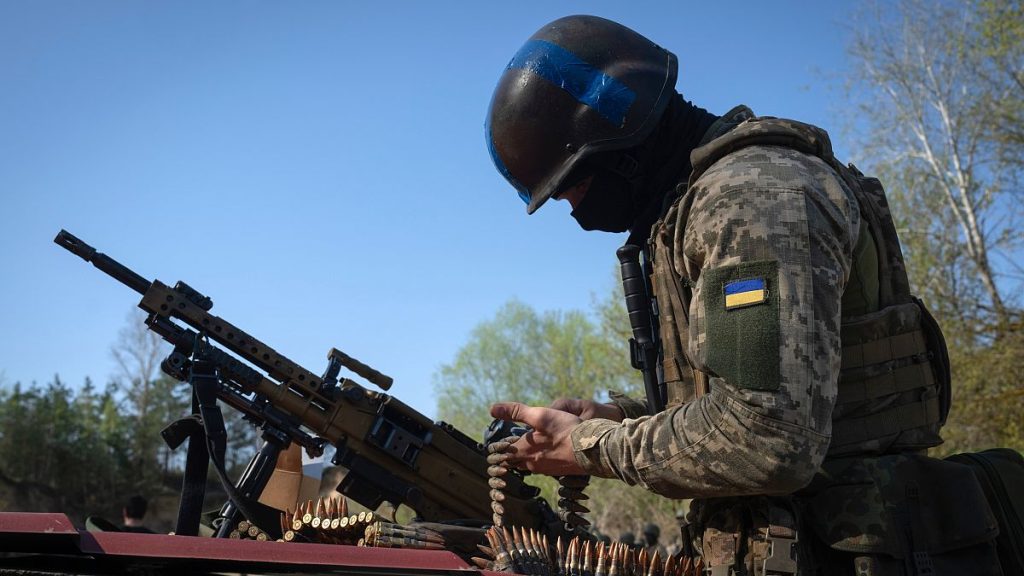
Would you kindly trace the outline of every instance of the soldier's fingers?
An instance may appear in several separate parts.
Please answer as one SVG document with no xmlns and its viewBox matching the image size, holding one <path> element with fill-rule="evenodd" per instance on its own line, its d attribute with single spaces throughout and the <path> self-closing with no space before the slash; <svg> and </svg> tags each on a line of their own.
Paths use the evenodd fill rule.
<svg viewBox="0 0 1024 576">
<path fill-rule="evenodd" d="M 501 441 L 493 442 L 487 446 L 487 451 L 491 454 L 512 451 L 510 452 L 515 452 L 512 441 L 503 440 Z"/>
<path fill-rule="evenodd" d="M 492 454 L 489 454 L 486 459 L 488 463 L 492 465 L 496 465 L 501 464 L 508 460 L 512 455 L 511 453 L 496 453 Z"/>
<path fill-rule="evenodd" d="M 519 422 L 526 422 L 523 418 L 524 414 L 531 408 L 527 405 L 517 402 L 500 402 L 492 405 L 490 411 L 492 417 L 503 420 L 509 420 Z"/>
<path fill-rule="evenodd" d="M 581 401 L 577 399 L 567 398 L 558 398 L 549 405 L 549 408 L 570 413 L 575 415 L 579 415 L 581 411 Z"/>
</svg>

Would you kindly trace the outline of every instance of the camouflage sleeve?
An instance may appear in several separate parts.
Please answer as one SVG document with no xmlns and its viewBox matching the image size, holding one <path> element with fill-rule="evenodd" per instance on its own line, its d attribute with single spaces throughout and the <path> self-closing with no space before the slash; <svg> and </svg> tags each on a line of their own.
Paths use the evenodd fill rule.
<svg viewBox="0 0 1024 576">
<path fill-rule="evenodd" d="M 689 279 L 692 292 L 687 354 L 698 368 L 710 374 L 710 394 L 656 415 L 627 420 L 620 424 L 605 420 L 585 421 L 572 430 L 576 459 L 590 474 L 617 478 L 673 498 L 728 496 L 793 492 L 808 483 L 827 452 L 840 363 L 840 299 L 848 277 L 859 221 L 857 200 L 836 174 L 820 159 L 781 147 L 750 146 L 724 157 L 699 178 L 669 216 L 677 219 L 673 268 Z"/>
<path fill-rule="evenodd" d="M 649 413 L 648 405 L 645 400 L 643 401 L 635 399 L 617 391 L 609 390 L 609 402 L 619 408 L 622 412 L 625 418 L 637 418 Z"/>
</svg>

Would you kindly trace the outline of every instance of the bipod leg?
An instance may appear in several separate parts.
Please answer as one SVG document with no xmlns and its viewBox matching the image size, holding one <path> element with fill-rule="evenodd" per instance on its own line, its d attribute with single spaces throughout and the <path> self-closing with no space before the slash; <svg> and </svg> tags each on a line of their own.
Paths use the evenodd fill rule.
<svg viewBox="0 0 1024 576">
<path fill-rule="evenodd" d="M 279 511 L 257 502 L 272 474 L 281 451 L 288 447 L 291 441 L 286 434 L 271 426 L 264 426 L 262 436 L 264 442 L 258 453 L 252 458 L 235 486 L 236 496 L 245 500 L 244 507 L 253 517 L 247 518 L 276 539 L 281 537 L 279 525 Z M 243 518 L 243 514 L 237 502 L 229 498 L 220 511 L 216 537 L 225 538 Z"/>
</svg>

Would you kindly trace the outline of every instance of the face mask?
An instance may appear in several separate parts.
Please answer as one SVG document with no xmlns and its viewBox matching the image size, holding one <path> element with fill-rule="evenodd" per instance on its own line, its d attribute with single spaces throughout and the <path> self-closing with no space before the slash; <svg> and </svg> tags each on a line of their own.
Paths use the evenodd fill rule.
<svg viewBox="0 0 1024 576">
<path fill-rule="evenodd" d="M 584 230 L 590 231 L 597 230 L 611 232 L 626 232 L 632 224 L 634 217 L 632 186 L 626 179 L 612 172 L 602 171 L 595 175 L 583 199 L 570 214 Z"/>
</svg>

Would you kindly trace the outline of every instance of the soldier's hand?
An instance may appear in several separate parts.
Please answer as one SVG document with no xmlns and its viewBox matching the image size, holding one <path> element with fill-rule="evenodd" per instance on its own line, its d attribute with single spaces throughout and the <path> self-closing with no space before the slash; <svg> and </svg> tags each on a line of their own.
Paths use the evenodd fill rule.
<svg viewBox="0 0 1024 576">
<path fill-rule="evenodd" d="M 539 407 L 532 407 L 519 403 L 495 403 L 491 408 L 492 417 L 504 420 L 510 420 L 527 424 L 534 429 L 515 441 L 507 459 L 507 464 L 539 473 L 555 476 L 586 474 L 575 460 L 570 434 L 572 429 L 583 420 L 578 417 L 565 411 Z"/>
<path fill-rule="evenodd" d="M 607 419 L 620 422 L 624 419 L 624 415 L 619 407 L 613 404 L 605 404 L 596 402 L 592 400 L 587 400 L 575 398 L 560 398 L 551 403 L 550 408 L 556 410 L 564 411 L 577 416 L 582 420 L 587 420 L 595 418 Z"/>
</svg>

